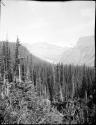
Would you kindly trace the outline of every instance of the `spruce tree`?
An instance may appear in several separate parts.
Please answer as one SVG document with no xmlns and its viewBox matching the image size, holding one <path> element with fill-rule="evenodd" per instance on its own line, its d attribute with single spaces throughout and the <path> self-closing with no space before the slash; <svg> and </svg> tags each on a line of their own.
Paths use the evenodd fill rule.
<svg viewBox="0 0 96 125">
<path fill-rule="evenodd" d="M 17 38 L 15 51 L 15 60 L 14 69 L 15 77 L 19 76 L 19 71 L 18 67 L 19 61 L 19 47 L 20 45 L 18 37 Z"/>
</svg>

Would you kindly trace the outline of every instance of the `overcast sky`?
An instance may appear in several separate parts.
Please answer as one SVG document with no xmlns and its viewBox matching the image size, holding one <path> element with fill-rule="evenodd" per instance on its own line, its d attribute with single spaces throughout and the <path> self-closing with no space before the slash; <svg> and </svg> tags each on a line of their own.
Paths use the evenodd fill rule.
<svg viewBox="0 0 96 125">
<path fill-rule="evenodd" d="M 41 42 L 45 42 L 55 44 L 61 46 L 70 46 L 75 44 L 79 37 L 83 36 L 92 35 L 94 34 L 95 16 L 95 1 L 81 1 L 61 2 L 42 2 L 28 1 L 24 1 L 4 0 L 6 5 L 1 7 L 1 26 L 0 24 L 1 29 L 0 40 L 5 40 L 7 36 L 9 41 L 14 41 L 15 43 L 16 39 L 17 35 L 18 35 L 21 42 L 25 45 L 30 48 L 30 44 Z"/>
</svg>

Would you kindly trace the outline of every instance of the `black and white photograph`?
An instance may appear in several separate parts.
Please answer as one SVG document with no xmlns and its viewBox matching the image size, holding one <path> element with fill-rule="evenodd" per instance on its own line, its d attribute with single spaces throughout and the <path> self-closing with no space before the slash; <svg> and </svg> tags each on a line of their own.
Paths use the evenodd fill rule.
<svg viewBox="0 0 96 125">
<path fill-rule="evenodd" d="M 1 0 L 0 3 L 0 124 L 66 124 L 95 124 L 96 120 L 96 100 L 95 65 L 95 1 L 46 1 L 24 0 Z"/>
</svg>

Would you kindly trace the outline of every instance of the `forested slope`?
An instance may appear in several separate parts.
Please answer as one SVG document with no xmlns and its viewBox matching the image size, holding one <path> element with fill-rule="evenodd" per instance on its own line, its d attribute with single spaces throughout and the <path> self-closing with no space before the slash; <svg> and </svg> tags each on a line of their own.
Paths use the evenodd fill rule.
<svg viewBox="0 0 96 125">
<path fill-rule="evenodd" d="M 28 63 L 30 63 L 30 59 L 32 58 L 33 66 L 35 64 L 39 64 L 43 65 L 44 64 L 48 64 L 46 61 L 39 58 L 33 55 L 28 51 L 26 47 L 24 47 L 21 43 L 20 49 L 19 47 L 19 52 L 20 56 L 25 58 L 25 62 L 26 61 L 28 57 Z M 16 43 L 14 42 L 9 42 L 8 45 L 9 43 L 10 53 L 12 61 L 14 61 L 15 51 L 16 47 Z M 1 50 L 2 52 L 2 46 L 4 41 L 0 41 L 0 54 L 2 54 Z"/>
<path fill-rule="evenodd" d="M 73 66 L 75 65 L 66 65 L 60 64 L 60 63 L 55 65 L 40 61 L 40 64 L 39 61 L 35 63 L 33 58 L 28 57 L 28 55 L 26 51 L 26 48 L 20 49 L 22 48 L 19 41 L 18 42 L 18 38 L 16 44 L 13 51 L 12 49 L 13 47 L 6 41 L 2 43 L 2 47 L 0 49 L 1 53 L 0 60 L 0 119 L 0 123 L 5 124 L 11 124 L 18 123 L 16 124 L 22 123 L 31 124 L 42 123 L 40 124 L 47 123 L 53 124 L 55 123 L 60 124 L 58 123 L 65 124 L 80 124 L 89 123 L 91 124 L 96 122 L 96 101 L 95 103 L 96 97 L 95 70 L 94 66 L 90 67 L 85 65 L 78 66 L 80 65 Z M 25 57 L 27 59 L 21 59 L 21 57 Z M 22 51 L 22 54 L 20 54 L 20 51 Z M 14 53 L 12 52 L 15 51 Z"/>
</svg>

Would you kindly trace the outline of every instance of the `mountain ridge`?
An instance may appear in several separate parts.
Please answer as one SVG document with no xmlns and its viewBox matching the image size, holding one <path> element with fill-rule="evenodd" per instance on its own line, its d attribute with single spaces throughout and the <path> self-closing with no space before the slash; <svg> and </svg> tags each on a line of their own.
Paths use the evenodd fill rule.
<svg viewBox="0 0 96 125">
<path fill-rule="evenodd" d="M 68 46 L 67 48 L 65 47 L 61 47 L 54 44 L 45 43 L 41 42 L 42 43 L 36 43 L 30 46 L 31 53 L 32 53 L 36 56 L 47 61 L 53 63 L 51 62 L 55 63 L 58 63 L 61 55 L 64 51 L 68 49 Z"/>
<path fill-rule="evenodd" d="M 78 65 L 76 64 L 82 65 L 84 64 L 90 66 L 94 66 L 95 54 L 95 41 L 94 36 L 86 36 L 79 38 L 79 40 L 77 42 L 77 43 L 73 48 L 69 49 L 63 53 L 60 59 L 60 63 L 61 62 L 64 64 L 71 64 Z"/>
</svg>

